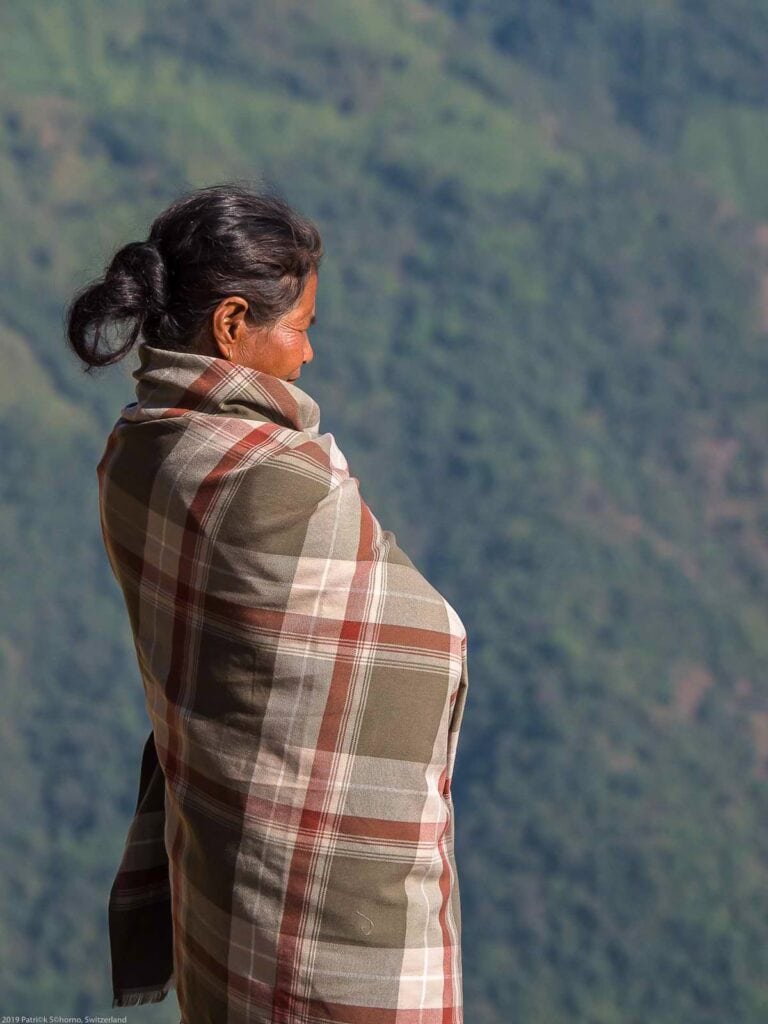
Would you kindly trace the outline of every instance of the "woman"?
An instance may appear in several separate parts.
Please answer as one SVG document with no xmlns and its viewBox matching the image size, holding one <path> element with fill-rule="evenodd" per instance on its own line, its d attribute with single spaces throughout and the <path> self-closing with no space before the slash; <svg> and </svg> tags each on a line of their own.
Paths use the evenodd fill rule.
<svg viewBox="0 0 768 1024">
<path fill-rule="evenodd" d="M 228 184 L 196 190 L 175 202 L 154 221 L 147 241 L 130 243 L 116 253 L 103 278 L 80 291 L 68 308 L 68 341 L 89 370 L 124 357 L 141 333 L 135 402 L 126 405 L 109 435 L 98 469 L 101 525 L 108 558 L 124 594 L 152 727 L 144 749 L 136 811 L 108 903 L 115 1007 L 161 1001 L 175 985 L 184 1024 L 417 1024 L 459 1024 L 463 1022 L 459 892 L 454 855 L 451 780 L 467 687 L 466 631 L 455 610 L 424 578 L 366 504 L 332 433 L 319 433 L 319 406 L 295 381 L 313 354 L 307 331 L 314 320 L 322 246 L 317 229 L 279 197 Z M 102 344 L 110 321 L 133 323 L 126 341 L 113 351 Z"/>
</svg>

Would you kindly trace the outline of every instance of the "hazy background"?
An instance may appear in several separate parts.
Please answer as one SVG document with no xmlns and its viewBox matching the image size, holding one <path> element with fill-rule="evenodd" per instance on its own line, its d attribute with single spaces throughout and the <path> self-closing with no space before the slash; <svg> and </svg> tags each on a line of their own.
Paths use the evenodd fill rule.
<svg viewBox="0 0 768 1024">
<path fill-rule="evenodd" d="M 0 736 L 0 1014 L 127 1014 L 130 1022 L 178 1024 L 175 994 L 157 1006 L 111 1010 L 106 903 L 134 805 L 147 716 L 126 614 L 99 537 L 95 464 L 122 405 L 133 400 L 133 359 L 88 378 L 63 343 L 64 304 L 127 241 L 145 238 L 152 218 L 182 190 L 230 178 L 268 179 L 317 224 L 326 244 L 312 338 L 315 356 L 300 383 L 322 406 L 321 430 L 333 430 L 377 516 L 460 613 L 469 634 L 470 687 L 455 776 L 467 1024 L 737 1024 L 768 1021 L 768 90 L 768 4 L 763 0 L 139 0 L 8 0 L 0 6 L 0 425 L 3 459 L 0 506 L 2 732 Z"/>
</svg>

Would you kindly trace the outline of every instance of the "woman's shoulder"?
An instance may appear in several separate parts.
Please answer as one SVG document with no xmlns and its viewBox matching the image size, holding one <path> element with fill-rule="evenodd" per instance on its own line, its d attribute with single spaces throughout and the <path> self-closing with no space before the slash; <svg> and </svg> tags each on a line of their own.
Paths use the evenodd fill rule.
<svg viewBox="0 0 768 1024">
<path fill-rule="evenodd" d="M 294 524 L 332 503 L 338 504 L 333 497 L 339 487 L 343 487 L 343 507 L 346 515 L 356 506 L 357 498 L 351 494 L 357 489 L 357 480 L 351 476 L 347 460 L 330 431 L 324 433 L 276 428 L 249 434 L 243 437 L 239 452 L 222 466 L 222 474 L 230 474 L 232 505 L 239 510 L 236 515 L 245 514 L 254 528 L 263 523 L 279 523 Z"/>
<path fill-rule="evenodd" d="M 287 446 L 275 454 L 274 461 L 277 466 L 285 468 L 288 472 L 306 469 L 322 475 L 327 481 L 329 488 L 333 488 L 351 476 L 347 459 L 337 443 L 334 434 L 330 432 L 320 432 L 292 431 L 287 441 Z"/>
</svg>

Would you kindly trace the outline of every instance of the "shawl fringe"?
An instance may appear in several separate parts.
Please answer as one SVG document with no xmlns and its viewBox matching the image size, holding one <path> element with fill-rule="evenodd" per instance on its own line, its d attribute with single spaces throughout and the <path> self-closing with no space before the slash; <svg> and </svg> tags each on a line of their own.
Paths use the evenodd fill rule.
<svg viewBox="0 0 768 1024">
<path fill-rule="evenodd" d="M 174 986 L 174 978 L 172 977 L 161 987 L 134 989 L 123 989 L 113 993 L 112 1007 L 124 1007 L 163 1002 Z"/>
</svg>

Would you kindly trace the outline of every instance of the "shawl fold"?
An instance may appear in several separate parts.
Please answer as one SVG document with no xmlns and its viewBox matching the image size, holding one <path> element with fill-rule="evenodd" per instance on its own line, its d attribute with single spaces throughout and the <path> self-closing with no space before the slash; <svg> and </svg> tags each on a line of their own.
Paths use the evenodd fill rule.
<svg viewBox="0 0 768 1024">
<path fill-rule="evenodd" d="M 451 784 L 468 683 L 466 631 L 456 611 L 428 581 L 371 512 L 332 433 L 320 433 L 318 404 L 295 384 L 217 357 L 165 351 L 142 341 L 134 402 L 122 409 L 97 466 L 101 530 L 109 562 L 125 598 L 151 726 L 142 755 L 137 802 L 108 904 L 114 1007 L 159 1002 L 175 987 L 185 1024 L 463 1024 L 460 899 L 455 857 Z"/>
</svg>

